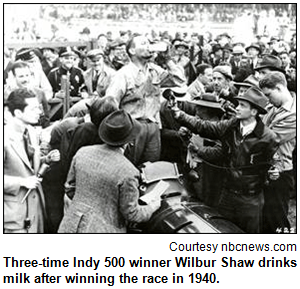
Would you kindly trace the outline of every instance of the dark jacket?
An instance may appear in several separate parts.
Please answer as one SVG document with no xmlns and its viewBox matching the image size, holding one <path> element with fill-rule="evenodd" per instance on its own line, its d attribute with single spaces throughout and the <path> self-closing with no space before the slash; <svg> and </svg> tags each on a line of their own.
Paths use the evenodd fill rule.
<svg viewBox="0 0 300 289">
<path fill-rule="evenodd" d="M 266 180 L 266 174 L 272 162 L 272 157 L 276 150 L 278 145 L 275 133 L 265 126 L 259 118 L 257 124 L 254 130 L 249 134 L 243 137 L 240 132 L 240 121 L 235 118 L 216 122 L 204 121 L 181 112 L 178 121 L 189 128 L 192 132 L 197 133 L 201 136 L 213 139 L 219 139 L 222 143 L 222 147 L 225 157 L 225 165 L 227 168 L 227 177 L 225 180 L 225 188 L 250 192 L 261 190 Z"/>
<path fill-rule="evenodd" d="M 73 67 L 69 70 L 70 74 L 70 96 L 80 96 L 80 89 L 84 82 L 83 74 L 80 68 Z M 48 75 L 48 78 L 53 90 L 54 94 L 59 91 L 61 90 L 61 79 L 62 75 L 66 75 L 68 71 L 61 66 L 56 68 L 52 69 Z"/>
<path fill-rule="evenodd" d="M 177 120 L 175 120 L 172 112 L 169 106 L 167 101 L 165 101 L 161 104 L 160 115 L 162 125 L 161 134 L 161 143 L 162 147 L 161 159 L 166 161 L 177 162 L 179 163 L 182 162 L 186 155 L 188 140 L 183 139 L 179 134 L 178 131 L 181 125 Z M 186 102 L 178 102 L 179 108 L 188 113 L 195 116 L 195 106 Z"/>
</svg>

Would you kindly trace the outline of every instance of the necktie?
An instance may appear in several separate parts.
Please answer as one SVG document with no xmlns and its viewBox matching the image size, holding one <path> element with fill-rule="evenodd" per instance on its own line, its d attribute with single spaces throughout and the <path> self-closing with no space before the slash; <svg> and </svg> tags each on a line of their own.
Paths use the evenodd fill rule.
<svg viewBox="0 0 300 289">
<path fill-rule="evenodd" d="M 99 76 L 98 72 L 95 71 L 95 73 L 92 80 L 92 86 L 93 92 L 97 90 L 97 85 Z"/>
<path fill-rule="evenodd" d="M 30 162 L 32 162 L 33 158 L 34 152 L 35 151 L 32 145 L 31 144 L 30 138 L 29 135 L 28 129 L 26 128 L 23 135 L 24 145 L 25 150 L 27 155 Z"/>
</svg>

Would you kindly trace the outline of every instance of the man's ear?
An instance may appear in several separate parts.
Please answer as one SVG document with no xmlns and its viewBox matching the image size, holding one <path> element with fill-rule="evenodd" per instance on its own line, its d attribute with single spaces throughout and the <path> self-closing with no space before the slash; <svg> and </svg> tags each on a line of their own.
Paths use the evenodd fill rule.
<svg viewBox="0 0 300 289">
<path fill-rule="evenodd" d="M 275 89 L 279 90 L 277 91 L 282 91 L 283 89 L 283 85 L 279 83 L 275 85 Z"/>
<path fill-rule="evenodd" d="M 128 51 L 129 51 L 130 55 L 135 55 L 135 48 L 131 47 Z"/>
<path fill-rule="evenodd" d="M 22 116 L 23 112 L 19 109 L 15 109 L 13 112 L 13 115 L 18 118 L 20 118 Z"/>
</svg>

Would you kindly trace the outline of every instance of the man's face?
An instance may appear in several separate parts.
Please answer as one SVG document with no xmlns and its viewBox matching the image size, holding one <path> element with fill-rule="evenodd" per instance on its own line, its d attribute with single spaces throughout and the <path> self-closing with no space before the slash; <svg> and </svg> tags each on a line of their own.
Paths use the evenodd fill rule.
<svg viewBox="0 0 300 289">
<path fill-rule="evenodd" d="M 98 47 L 103 49 L 103 51 L 106 47 L 108 41 L 106 36 L 100 36 L 98 40 L 97 41 Z"/>
<path fill-rule="evenodd" d="M 238 62 L 241 61 L 242 57 L 243 54 L 233 54 L 234 61 Z"/>
<path fill-rule="evenodd" d="M 223 51 L 224 50 L 221 49 L 217 50 L 214 54 L 217 58 L 221 58 L 223 55 Z"/>
<path fill-rule="evenodd" d="M 287 67 L 290 63 L 290 59 L 288 54 L 286 53 L 284 53 L 280 55 L 280 58 L 282 62 L 283 66 L 283 67 Z"/>
<path fill-rule="evenodd" d="M 134 40 L 134 47 L 133 45 L 134 54 L 137 58 L 142 59 L 150 59 L 152 56 L 152 54 L 149 49 L 149 42 L 147 38 L 142 36 L 137 36 Z"/>
<path fill-rule="evenodd" d="M 126 54 L 126 45 L 119 45 L 121 46 L 117 46 L 114 50 L 114 56 L 120 59 Z"/>
<path fill-rule="evenodd" d="M 199 74 L 201 82 L 205 85 L 210 84 L 213 80 L 213 72 L 212 68 L 206 68 L 203 75 Z"/>
<path fill-rule="evenodd" d="M 262 90 L 265 95 L 269 100 L 269 102 L 275 106 L 276 107 L 280 107 L 282 104 L 282 99 L 280 91 L 278 87 L 273 88 L 275 89 L 265 88 L 262 89 Z"/>
<path fill-rule="evenodd" d="M 260 80 L 266 75 L 270 72 L 272 71 L 268 68 L 261 68 L 263 69 L 259 69 L 258 72 L 257 76 L 258 80 Z"/>
<path fill-rule="evenodd" d="M 215 92 L 219 93 L 223 88 L 227 88 L 228 86 L 228 82 L 223 74 L 222 74 L 218 72 L 214 72 L 213 75 L 213 80 L 214 88 Z"/>
<path fill-rule="evenodd" d="M 245 92 L 250 88 L 245 86 L 240 86 L 238 93 L 238 97 L 239 97 L 243 96 Z"/>
<path fill-rule="evenodd" d="M 236 108 L 236 118 L 241 120 L 245 120 L 251 118 L 249 117 L 255 116 L 255 111 L 251 106 L 249 102 L 242 100 L 238 100 L 238 106 Z"/>
<path fill-rule="evenodd" d="M 184 55 L 185 51 L 186 53 L 186 48 L 185 47 L 180 45 L 180 47 L 179 45 L 176 49 L 176 54 L 180 56 Z"/>
<path fill-rule="evenodd" d="M 43 55 L 46 60 L 50 62 L 54 62 L 57 58 L 57 54 L 55 54 L 52 50 L 48 49 L 44 49 L 43 51 Z"/>
<path fill-rule="evenodd" d="M 221 46 L 224 47 L 227 43 L 228 45 L 229 41 L 228 37 L 224 36 L 223 35 L 219 41 L 218 41 Z"/>
<path fill-rule="evenodd" d="M 15 70 L 15 74 L 14 74 L 17 86 L 20 88 L 27 88 L 29 85 L 31 81 L 31 73 L 29 68 L 28 67 L 24 67 L 22 68 L 16 68 Z"/>
<path fill-rule="evenodd" d="M 226 59 L 226 60 L 230 58 L 231 54 L 231 52 L 229 50 L 225 49 L 223 51 L 224 59 Z"/>
<path fill-rule="evenodd" d="M 75 57 L 70 55 L 68 56 L 66 56 L 60 57 L 60 61 L 61 61 L 63 67 L 69 70 L 70 69 L 74 66 L 75 61 Z"/>
<path fill-rule="evenodd" d="M 37 98 L 33 97 L 35 98 L 30 98 L 26 99 L 26 101 L 28 105 L 25 107 L 23 112 L 19 111 L 18 117 L 26 124 L 30 124 L 33 125 L 38 123 L 41 112 L 40 104 L 37 99 Z"/>
<path fill-rule="evenodd" d="M 89 61 L 91 65 L 91 67 L 97 71 L 98 71 L 102 70 L 104 62 L 103 56 L 102 55 L 98 55 L 92 59 L 89 59 Z"/>
<path fill-rule="evenodd" d="M 248 54 L 251 58 L 255 58 L 259 53 L 259 52 L 256 48 L 252 47 L 251 46 L 248 50 Z"/>
</svg>

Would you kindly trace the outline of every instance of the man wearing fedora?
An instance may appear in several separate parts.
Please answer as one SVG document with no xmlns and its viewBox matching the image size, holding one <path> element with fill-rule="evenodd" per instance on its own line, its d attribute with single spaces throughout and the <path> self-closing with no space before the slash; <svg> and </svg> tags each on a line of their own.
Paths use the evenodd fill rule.
<svg viewBox="0 0 300 289">
<path fill-rule="evenodd" d="M 66 194 L 75 193 L 73 199 L 64 216 L 58 231 L 60 233 L 126 233 L 126 227 L 129 222 L 144 222 L 150 219 L 151 215 L 160 207 L 160 200 L 153 201 L 145 206 L 138 205 L 139 191 L 139 172 L 129 160 L 124 155 L 124 151 L 128 143 L 132 141 L 139 133 L 141 126 L 138 121 L 134 120 L 129 114 L 123 110 L 117 110 L 105 118 L 99 127 L 98 133 L 100 138 L 105 144 L 83 147 L 77 152 L 73 159 L 66 183 Z"/>
<path fill-rule="evenodd" d="M 263 191 L 263 187 L 267 177 L 267 173 L 272 161 L 272 157 L 277 147 L 276 136 L 272 131 L 263 124 L 259 116 L 266 113 L 265 107 L 267 103 L 267 99 L 262 92 L 258 88 L 252 87 L 242 96 L 235 98 L 238 102 L 236 117 L 226 120 L 215 122 L 206 121 L 188 115 L 178 109 L 174 108 L 175 116 L 181 124 L 203 137 L 220 140 L 222 144 L 222 148 L 225 159 L 224 163 L 226 176 L 224 180 L 222 193 L 219 204 L 219 211 L 227 218 L 238 225 L 247 233 L 260 233 L 262 230 L 262 209 L 264 200 Z"/>
<path fill-rule="evenodd" d="M 264 233 L 271 233 L 290 232 L 290 224 L 287 218 L 291 193 L 294 188 L 293 163 L 293 154 L 296 144 L 296 95 L 288 90 L 287 86 L 287 82 L 283 73 L 276 71 L 268 73 L 259 83 L 260 87 L 269 100 L 270 104 L 266 108 L 268 112 L 263 119 L 265 125 L 275 132 L 276 138 L 279 142 L 279 147 L 276 153 L 278 161 L 273 168 L 273 176 L 270 180 L 268 185 L 265 190 L 264 220 Z"/>
<path fill-rule="evenodd" d="M 255 43 L 252 43 L 245 49 L 247 53 L 249 58 L 249 62 L 252 73 L 254 73 L 254 69 L 259 61 L 259 57 L 262 51 L 260 46 L 257 42 L 253 42 Z"/>
<path fill-rule="evenodd" d="M 252 74 L 246 78 L 243 82 L 233 82 L 233 85 L 237 88 L 238 92 L 237 96 L 243 96 L 246 91 L 252 86 L 259 87 L 259 83 L 257 79 Z"/>
<path fill-rule="evenodd" d="M 257 73 L 256 74 L 257 79 L 260 80 L 270 72 L 273 71 L 278 71 L 284 73 L 285 73 L 284 69 L 282 66 L 282 62 L 279 57 L 269 54 L 268 55 L 264 55 L 260 62 L 256 65 L 254 69 Z"/>
</svg>

